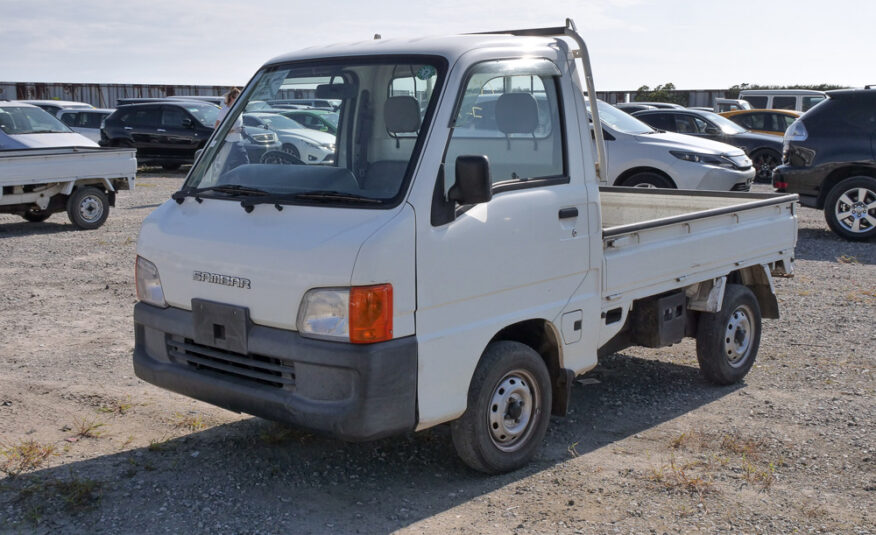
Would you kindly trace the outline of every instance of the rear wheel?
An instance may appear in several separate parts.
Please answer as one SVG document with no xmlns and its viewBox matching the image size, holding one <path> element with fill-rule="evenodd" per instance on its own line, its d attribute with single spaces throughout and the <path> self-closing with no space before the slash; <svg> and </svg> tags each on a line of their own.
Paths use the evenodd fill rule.
<svg viewBox="0 0 876 535">
<path fill-rule="evenodd" d="M 294 145 L 286 143 L 282 147 L 282 152 L 286 153 L 292 156 L 296 159 L 300 160 L 300 153 L 298 149 Z"/>
<path fill-rule="evenodd" d="M 67 210 L 68 216 L 71 222 L 78 227 L 85 230 L 95 229 L 101 226 L 105 221 L 109 213 L 109 204 L 107 196 L 102 190 L 94 187 L 82 187 L 74 190 L 67 200 Z"/>
<path fill-rule="evenodd" d="M 701 313 L 698 323 L 696 340 L 697 356 L 701 371 L 709 381 L 721 385 L 728 385 L 740 381 L 750 370 L 755 360 L 759 347 L 761 327 L 761 313 L 756 297 L 748 287 L 736 284 L 729 284 L 726 288 L 721 310 L 715 313 Z"/>
<path fill-rule="evenodd" d="M 675 187 L 671 181 L 665 177 L 653 172 L 639 172 L 627 178 L 623 181 L 622 185 L 627 187 L 650 188 L 673 188 Z"/>
<path fill-rule="evenodd" d="M 501 341 L 489 344 L 476 369 L 469 389 L 467 409 L 462 416 L 451 424 L 452 440 L 458 455 L 471 468 L 486 473 L 501 473 L 515 470 L 527 464 L 541 446 L 549 421 L 551 402 L 550 378 L 547 367 L 539 354 L 530 347 L 518 342 Z"/>
<path fill-rule="evenodd" d="M 22 217 L 29 222 L 35 223 L 42 222 L 46 220 L 50 217 L 52 213 L 48 211 L 44 210 L 36 209 L 32 209 L 22 214 Z"/>
<path fill-rule="evenodd" d="M 751 156 L 752 163 L 756 171 L 755 181 L 759 183 L 771 183 L 773 169 L 781 163 L 781 155 L 775 151 L 766 149 L 762 149 L 754 152 Z"/>
<path fill-rule="evenodd" d="M 866 176 L 860 176 L 845 179 L 831 189 L 827 196 L 824 209 L 826 221 L 833 232 L 846 239 L 855 241 L 871 239 L 876 235 L 876 179 Z"/>
</svg>

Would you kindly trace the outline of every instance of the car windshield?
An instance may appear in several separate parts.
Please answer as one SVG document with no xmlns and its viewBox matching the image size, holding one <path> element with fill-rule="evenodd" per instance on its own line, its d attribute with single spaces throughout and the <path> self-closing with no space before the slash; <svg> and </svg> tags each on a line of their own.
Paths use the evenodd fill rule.
<svg viewBox="0 0 876 535">
<path fill-rule="evenodd" d="M 600 120 L 603 124 L 619 132 L 630 134 L 642 134 L 656 132 L 653 128 L 636 118 L 623 111 L 616 108 L 602 101 L 597 101 Z M 589 112 L 590 104 L 588 100 L 587 107 Z"/>
<path fill-rule="evenodd" d="M 234 104 L 190 174 L 180 193 L 198 191 L 217 198 L 247 197 L 249 202 L 265 201 L 286 203 L 329 204 L 378 207 L 402 198 L 411 162 L 415 159 L 435 106 L 435 99 L 446 69 L 444 60 L 422 56 L 406 58 L 374 56 L 351 59 L 282 64 L 266 67 L 255 76 Z M 336 113 L 322 116 L 337 123 L 336 133 L 303 128 L 300 123 L 277 113 L 252 111 L 262 103 L 321 97 L 340 103 Z M 260 123 L 279 131 L 275 134 L 255 134 L 253 121 L 257 117 Z M 296 128 L 296 134 L 284 134 L 282 130 Z"/>
<path fill-rule="evenodd" d="M 182 106 L 199 121 L 203 126 L 212 127 L 218 118 L 219 108 L 211 104 L 193 104 L 187 103 Z"/>
<path fill-rule="evenodd" d="M 703 118 L 707 119 L 720 129 L 723 133 L 732 135 L 747 132 L 748 130 L 743 127 L 724 117 L 715 113 L 703 111 L 701 113 Z"/>
<path fill-rule="evenodd" d="M 274 130 L 281 130 L 302 129 L 305 127 L 294 120 L 279 114 L 271 113 L 255 113 L 254 116 L 259 120 L 268 128 Z"/>
<path fill-rule="evenodd" d="M 69 133 L 73 131 L 59 120 L 40 108 L 20 106 L 0 106 L 0 130 L 9 135 L 47 133 Z"/>
</svg>

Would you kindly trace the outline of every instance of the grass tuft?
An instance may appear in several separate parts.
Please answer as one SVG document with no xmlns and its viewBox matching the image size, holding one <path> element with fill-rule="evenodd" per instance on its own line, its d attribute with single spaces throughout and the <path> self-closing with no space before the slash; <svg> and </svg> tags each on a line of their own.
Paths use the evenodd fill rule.
<svg viewBox="0 0 876 535">
<path fill-rule="evenodd" d="M 99 438 L 103 432 L 98 430 L 106 424 L 87 418 L 74 418 L 72 429 L 77 437 L 88 438 Z"/>
<path fill-rule="evenodd" d="M 0 471 L 13 478 L 24 472 L 37 469 L 43 465 L 51 455 L 55 454 L 56 450 L 56 446 L 49 444 L 42 444 L 32 440 L 24 441 L 9 447 L 0 447 Z"/>
<path fill-rule="evenodd" d="M 174 413 L 174 427 L 180 428 L 192 431 L 197 431 L 205 428 L 206 425 L 200 415 L 185 414 L 179 413 Z"/>
</svg>

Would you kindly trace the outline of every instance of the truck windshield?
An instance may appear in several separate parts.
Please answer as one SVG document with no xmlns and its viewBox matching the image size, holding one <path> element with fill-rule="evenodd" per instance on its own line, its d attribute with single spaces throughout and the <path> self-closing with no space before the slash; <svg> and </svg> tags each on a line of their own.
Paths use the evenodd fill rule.
<svg viewBox="0 0 876 535">
<path fill-rule="evenodd" d="M 224 186 L 241 186 L 262 192 L 280 201 L 292 203 L 355 205 L 378 207 L 400 199 L 418 151 L 435 105 L 434 99 L 447 68 L 444 59 L 423 56 L 403 57 L 393 56 L 292 63 L 266 67 L 255 76 L 220 125 L 182 189 L 216 192 L 216 197 L 229 198 L 229 192 L 244 191 Z M 294 101 L 336 103 L 337 128 L 335 133 L 302 126 L 283 115 L 288 109 L 272 107 L 270 103 Z M 263 140 L 252 132 L 273 132 Z"/>
<path fill-rule="evenodd" d="M 13 106 L 0 106 L 0 130 L 9 135 L 47 133 L 69 133 L 73 131 L 47 112 L 37 107 Z"/>
</svg>

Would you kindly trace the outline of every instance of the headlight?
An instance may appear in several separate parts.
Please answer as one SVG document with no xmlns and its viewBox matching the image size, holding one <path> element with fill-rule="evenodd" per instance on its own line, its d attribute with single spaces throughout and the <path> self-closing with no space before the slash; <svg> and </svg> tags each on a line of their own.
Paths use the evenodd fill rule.
<svg viewBox="0 0 876 535">
<path fill-rule="evenodd" d="M 335 144 L 331 143 L 323 143 L 325 144 L 320 144 L 320 147 L 330 152 L 335 152 L 335 148 L 336 148 Z"/>
<path fill-rule="evenodd" d="M 272 133 L 264 133 L 260 134 L 255 134 L 251 136 L 255 142 L 264 143 L 270 143 L 276 141 L 277 139 L 276 135 Z"/>
<path fill-rule="evenodd" d="M 306 293 L 299 308 L 297 323 L 299 332 L 302 336 L 355 343 L 373 343 L 392 339 L 393 296 L 391 284 L 342 288 L 313 289 Z"/>
<path fill-rule="evenodd" d="M 153 263 L 138 255 L 136 260 L 135 271 L 137 298 L 141 301 L 159 307 L 167 307 L 158 271 L 156 267 Z"/>
<path fill-rule="evenodd" d="M 677 158 L 685 161 L 730 168 L 735 167 L 734 162 L 727 158 L 721 155 L 708 154 L 684 151 L 670 151 L 671 154 Z"/>
</svg>

